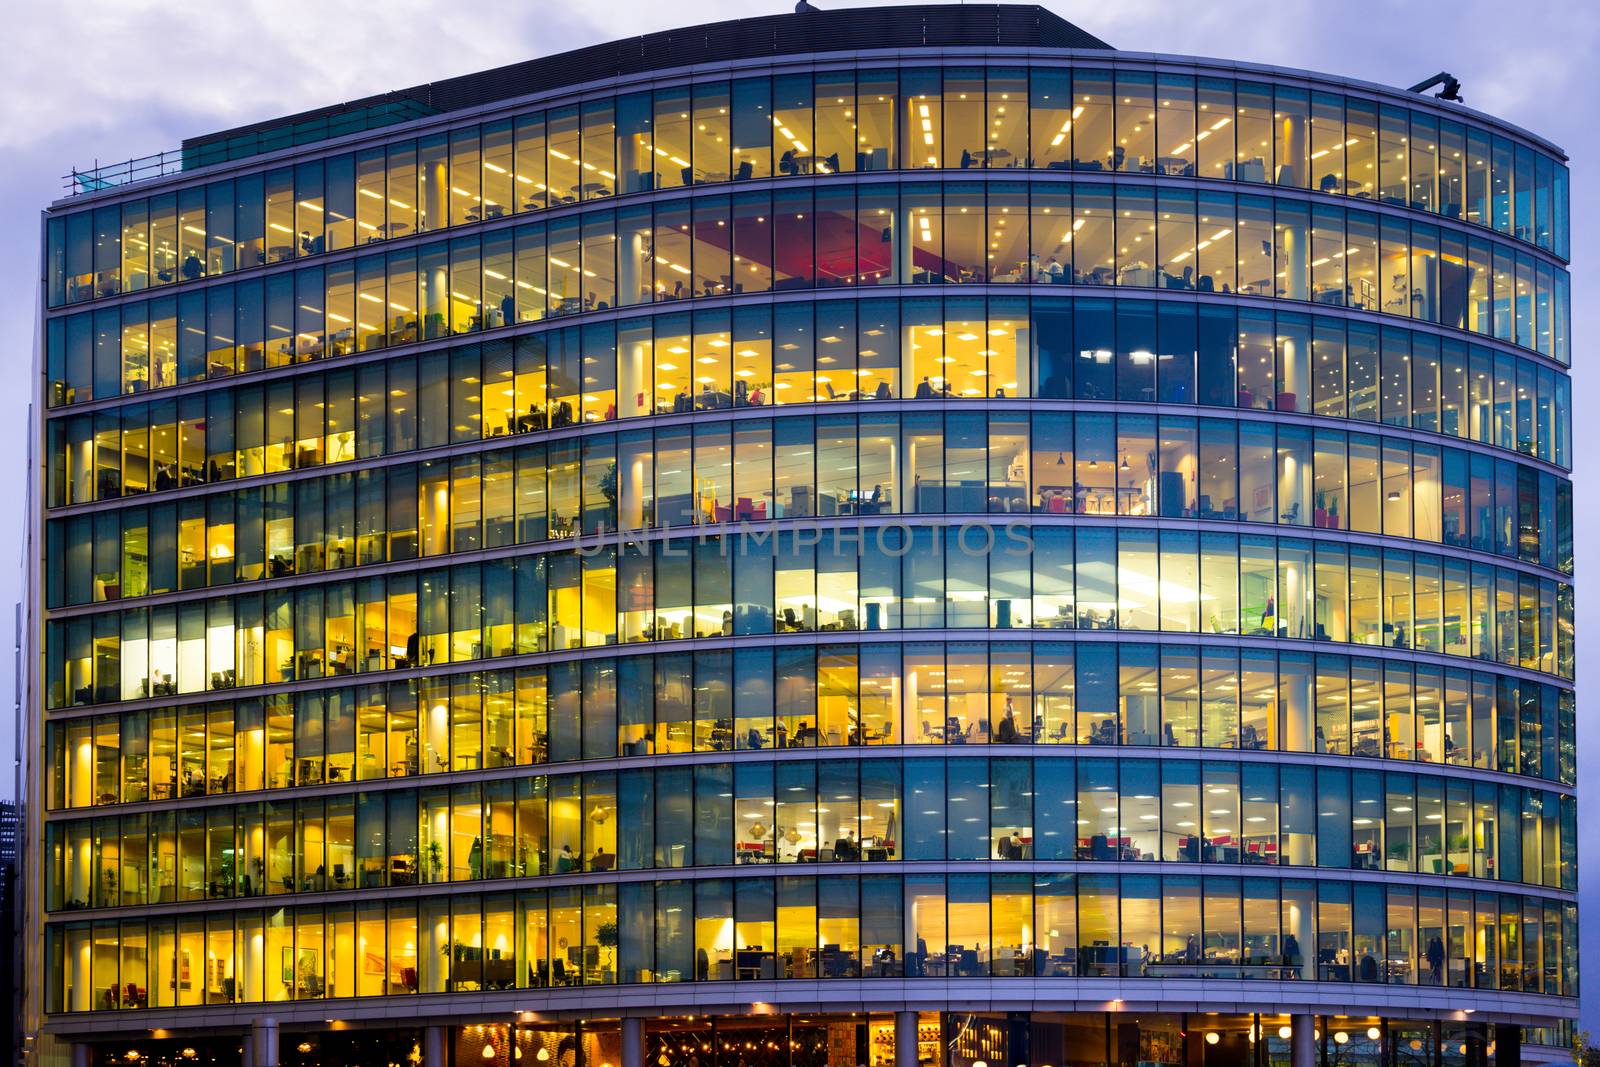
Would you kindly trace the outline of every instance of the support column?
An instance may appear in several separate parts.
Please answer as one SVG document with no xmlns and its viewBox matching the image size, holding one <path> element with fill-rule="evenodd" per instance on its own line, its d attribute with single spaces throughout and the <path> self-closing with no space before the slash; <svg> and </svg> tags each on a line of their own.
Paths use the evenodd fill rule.
<svg viewBox="0 0 1600 1067">
<path fill-rule="evenodd" d="M 643 1067 L 644 1055 L 644 1042 L 643 1019 L 639 1017 L 623 1017 L 621 1021 L 621 1067 Z"/>
<path fill-rule="evenodd" d="M 429 1026 L 424 1030 L 423 1047 L 423 1067 L 446 1067 L 446 1028 L 439 1026 Z"/>
<path fill-rule="evenodd" d="M 1317 1053 L 1314 1030 L 1315 1024 L 1315 1016 L 1308 1014 L 1293 1014 L 1291 1018 L 1291 1067 L 1316 1067 Z"/>
<path fill-rule="evenodd" d="M 276 1018 L 262 1017 L 253 1021 L 249 1036 L 249 1042 L 253 1055 L 252 1061 L 253 1067 L 279 1067 L 279 1028 Z"/>
<path fill-rule="evenodd" d="M 70 1045 L 71 1054 L 70 1058 L 72 1067 L 91 1067 L 90 1047 L 87 1043 L 75 1042 Z"/>
<path fill-rule="evenodd" d="M 913 1011 L 900 1011 L 895 1013 L 895 1067 L 919 1067 L 917 1044 L 918 1022 L 918 1013 Z"/>
<path fill-rule="evenodd" d="M 1499 1067 L 1521 1067 L 1521 1027 L 1516 1024 L 1495 1024 L 1492 1031 L 1492 1037 L 1494 1044 L 1493 1062 Z"/>
</svg>

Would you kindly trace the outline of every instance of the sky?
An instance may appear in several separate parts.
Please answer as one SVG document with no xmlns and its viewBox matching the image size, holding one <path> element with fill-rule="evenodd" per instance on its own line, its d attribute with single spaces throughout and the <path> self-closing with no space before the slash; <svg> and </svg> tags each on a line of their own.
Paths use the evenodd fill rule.
<svg viewBox="0 0 1600 1067">
<path fill-rule="evenodd" d="M 17 384 L 0 392 L 0 454 L 13 450 L 18 462 L 0 466 L 0 500 L 20 501 L 24 490 L 29 367 L 37 320 L 40 210 L 62 192 L 61 174 L 176 148 L 184 137 L 673 26 L 789 11 L 791 3 L 703 0 L 683 8 L 647 0 L 608 0 L 604 3 L 515 0 L 466 7 L 429 0 L 209 0 L 10 0 L 5 63 L 0 68 L 0 234 L 0 317 Z M 1600 483 L 1600 470 L 1585 470 L 1600 429 L 1583 418 L 1600 400 L 1600 376 L 1587 363 L 1587 342 L 1600 334 L 1600 304 L 1591 293 L 1600 276 L 1585 250 L 1600 247 L 1600 86 L 1588 79 L 1600 41 L 1600 5 L 1574 0 L 1341 0 L 1119 0 L 1043 0 L 1044 6 L 1120 49 L 1251 61 L 1333 73 L 1404 88 L 1445 69 L 1460 79 L 1466 104 L 1533 131 L 1560 145 L 1572 159 L 1574 398 L 1577 507 L 1580 775 L 1600 767 L 1600 731 L 1587 726 L 1591 677 L 1582 655 L 1600 632 L 1600 585 L 1586 579 L 1600 530 L 1588 510 Z M 1580 856 L 1586 869 L 1580 912 L 1587 908 L 1583 944 L 1600 947 L 1600 875 L 1588 860 L 1600 853 L 1600 790 L 1580 798 Z M 19 505 L 0 526 L 0 606 L 20 599 L 23 522 Z M 1584 1025 L 1600 1034 L 1600 972 L 1585 982 Z M 12 692 L 12 659 L 0 655 L 0 693 Z M 0 728 L 0 767 L 11 757 L 11 730 Z M 812 0 L 820 7 L 866 6 L 869 0 Z"/>
</svg>

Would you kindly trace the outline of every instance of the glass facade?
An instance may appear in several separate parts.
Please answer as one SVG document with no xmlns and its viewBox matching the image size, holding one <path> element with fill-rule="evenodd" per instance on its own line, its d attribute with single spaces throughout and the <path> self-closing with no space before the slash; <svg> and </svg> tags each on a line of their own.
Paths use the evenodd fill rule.
<svg viewBox="0 0 1600 1067">
<path fill-rule="evenodd" d="M 676 194 L 622 208 L 588 209 L 548 223 L 504 224 L 391 252 L 351 254 L 331 262 L 149 298 L 127 299 L 65 317 L 46 341 L 51 405 L 68 405 L 537 322 L 657 304 L 751 306 L 737 297 L 826 289 L 955 286 L 948 303 L 982 299 L 980 286 L 1010 286 L 1022 294 L 1043 285 L 1154 290 L 1205 305 L 1233 293 L 1293 307 L 1342 308 L 1450 327 L 1569 363 L 1570 294 L 1566 272 L 1536 254 L 1453 227 L 1396 220 L 1336 203 L 1129 183 L 1102 184 L 1036 175 L 1023 181 L 968 175 L 957 181 L 854 182 L 793 189 L 775 183 L 753 192 Z M 925 368 L 887 351 L 862 367 L 870 372 L 851 389 L 910 396 L 925 382 L 950 398 L 1032 395 L 1027 383 L 997 369 L 993 380 L 973 381 L 967 367 Z M 681 390 L 662 384 L 656 405 L 622 406 L 622 415 L 655 411 Z M 1308 384 L 1289 380 L 1283 392 L 1308 392 Z M 603 407 L 588 418 L 618 417 Z"/>
<path fill-rule="evenodd" d="M 238 1057 L 262 1035 L 213 1036 L 270 1009 L 280 1062 L 705 1067 L 1405 1064 L 1487 1067 L 1513 1043 L 1559 1042 L 1576 1014 L 1578 930 L 1568 169 L 1552 145 L 1457 106 L 1315 76 L 1039 48 L 700 65 L 693 77 L 628 75 L 595 92 L 556 90 L 459 116 L 387 111 L 256 158 L 272 131 L 232 137 L 246 158 L 61 200 L 45 216 L 33 750 L 44 1029 L 92 1044 L 92 1062 Z"/>
<path fill-rule="evenodd" d="M 1040 63 L 1016 67 L 863 66 L 695 82 L 513 113 L 492 121 L 306 160 L 235 179 L 196 185 L 179 194 L 132 198 L 97 211 L 65 212 L 48 226 L 48 289 L 50 306 L 85 302 L 442 230 L 640 193 L 775 178 L 804 178 L 826 191 L 829 178 L 900 170 L 1045 170 L 1205 179 L 1359 199 L 1474 225 L 1564 258 L 1569 254 L 1569 178 L 1564 158 L 1550 148 L 1468 116 L 1446 117 L 1357 95 L 1192 73 L 1161 73 Z"/>
</svg>

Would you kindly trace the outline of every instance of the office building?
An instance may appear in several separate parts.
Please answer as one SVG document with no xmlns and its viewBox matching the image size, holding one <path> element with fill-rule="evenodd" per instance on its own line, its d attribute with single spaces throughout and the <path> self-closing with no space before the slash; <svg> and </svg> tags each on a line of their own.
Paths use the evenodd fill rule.
<svg viewBox="0 0 1600 1067">
<path fill-rule="evenodd" d="M 32 1050 L 62 1062 L 756 1067 L 1144 1064 L 1513 1065 L 1551 1057 L 1570 1031 L 1577 995 L 1568 170 L 1558 147 L 1456 101 L 1283 67 L 1120 52 L 1039 7 L 968 5 L 794 12 L 636 38 L 201 137 L 164 156 L 73 174 L 42 222 L 37 596 L 31 602 L 29 971 Z"/>
</svg>

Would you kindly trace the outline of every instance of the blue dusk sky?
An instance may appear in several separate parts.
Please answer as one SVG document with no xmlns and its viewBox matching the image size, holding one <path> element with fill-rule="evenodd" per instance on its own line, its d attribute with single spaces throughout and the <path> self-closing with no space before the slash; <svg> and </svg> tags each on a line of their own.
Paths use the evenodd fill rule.
<svg viewBox="0 0 1600 1067">
<path fill-rule="evenodd" d="M 0 311 L 15 377 L 0 397 L 0 441 L 16 460 L 0 469 L 0 498 L 15 502 L 0 529 L 0 606 L 20 599 L 29 367 L 37 326 L 40 210 L 61 192 L 67 171 L 176 148 L 185 137 L 614 39 L 688 24 L 789 11 L 792 3 L 704 0 L 688 6 L 624 0 L 601 3 L 503 2 L 467 8 L 424 0 L 232 0 L 204 3 L 193 0 L 12 0 L 5 23 L 7 60 L 0 66 Z M 1575 0 L 1345 0 L 1341 3 L 1251 0 L 1044 0 L 1044 6 L 1123 50 L 1243 60 L 1320 71 L 1403 87 L 1445 69 L 1459 77 L 1466 103 L 1557 142 L 1572 159 L 1574 403 L 1579 568 L 1585 575 L 1596 558 L 1596 528 L 1589 512 L 1600 476 L 1588 447 L 1600 443 L 1600 423 L 1585 419 L 1600 393 L 1588 346 L 1600 333 L 1592 250 L 1600 246 L 1596 209 L 1600 163 L 1600 88 L 1592 59 L 1600 50 L 1600 6 Z M 1596 583 L 1579 579 L 1579 651 L 1600 638 Z M 1600 855 L 1600 794 L 1583 796 L 1580 856 Z M 1600 948 L 1600 875 L 1585 878 L 1583 942 Z M 1600 767 L 1600 733 L 1586 725 L 1594 705 L 1579 696 L 1583 777 Z M 1600 973 L 1585 985 L 1584 1026 L 1600 1031 Z M 0 693 L 11 693 L 12 657 L 0 655 Z M 0 760 L 12 754 L 11 730 L 0 730 Z M 843 0 L 815 0 L 821 7 L 863 6 Z M 1591 671 L 1580 661 L 1580 684 L 1592 684 Z M 11 794 L 10 776 L 0 775 L 0 795 Z"/>
</svg>

